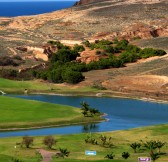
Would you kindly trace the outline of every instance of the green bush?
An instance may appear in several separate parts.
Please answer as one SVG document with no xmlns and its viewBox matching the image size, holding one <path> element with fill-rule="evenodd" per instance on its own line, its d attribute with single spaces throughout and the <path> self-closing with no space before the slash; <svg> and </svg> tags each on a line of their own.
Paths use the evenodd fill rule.
<svg viewBox="0 0 168 162">
<path fill-rule="evenodd" d="M 119 57 L 120 60 L 124 63 L 134 62 L 137 61 L 137 60 L 139 57 L 140 56 L 135 53 L 133 53 L 125 51 L 126 52 L 122 52 Z"/>
<path fill-rule="evenodd" d="M 73 49 L 74 51 L 79 52 L 85 51 L 85 49 L 83 45 L 74 44 L 76 45 L 73 47 Z"/>
<path fill-rule="evenodd" d="M 51 59 L 52 62 L 60 61 L 64 63 L 67 62 L 69 62 L 76 59 L 77 56 L 79 56 L 79 53 L 73 50 L 65 49 L 60 49 L 60 50 L 56 52 L 57 53 L 53 55 Z"/>
<path fill-rule="evenodd" d="M 73 84 L 80 82 L 83 80 L 84 80 L 85 77 L 83 76 L 81 72 L 74 71 L 70 69 L 66 69 L 62 74 L 62 77 L 65 82 Z"/>
<path fill-rule="evenodd" d="M 63 81 L 62 74 L 62 70 L 63 72 L 62 68 L 56 68 L 58 69 L 53 69 L 49 74 L 48 79 L 55 83 L 62 83 Z"/>
<path fill-rule="evenodd" d="M 116 46 L 117 49 L 120 50 L 124 50 L 128 47 L 126 46 L 130 43 L 128 41 L 124 39 L 124 40 L 119 41 Z"/>
<path fill-rule="evenodd" d="M 146 58 L 154 56 L 161 56 L 166 54 L 167 53 L 163 50 L 159 50 L 151 48 L 144 48 L 144 49 L 140 51 L 140 55 L 142 58 Z"/>
</svg>

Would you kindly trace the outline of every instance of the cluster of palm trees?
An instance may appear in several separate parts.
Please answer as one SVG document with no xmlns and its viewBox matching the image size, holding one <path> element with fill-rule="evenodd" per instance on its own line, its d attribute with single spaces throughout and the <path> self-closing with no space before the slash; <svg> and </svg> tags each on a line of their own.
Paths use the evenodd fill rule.
<svg viewBox="0 0 168 162">
<path fill-rule="evenodd" d="M 84 116 L 85 117 L 92 117 L 96 115 L 100 115 L 100 111 L 98 109 L 94 108 L 90 108 L 90 105 L 86 102 L 82 101 L 84 102 L 81 102 L 81 108 L 82 106 L 81 110 L 82 108 L 82 113 Z"/>
<path fill-rule="evenodd" d="M 115 155 L 113 152 L 110 153 L 105 156 L 105 158 L 110 159 L 114 159 Z M 130 156 L 131 155 L 127 152 L 123 152 L 121 156 L 123 157 L 121 158 L 128 159 Z"/>
<path fill-rule="evenodd" d="M 130 146 L 134 151 L 135 154 L 137 151 L 138 150 L 147 150 L 149 152 L 149 156 L 150 156 L 153 162 L 155 161 L 159 158 L 162 153 L 161 154 L 161 149 L 166 143 L 161 141 L 151 140 L 150 141 L 146 141 L 146 142 L 141 141 L 141 143 L 137 142 L 133 142 L 135 143 L 130 144 Z M 158 150 L 158 151 L 155 150 L 159 149 Z"/>
</svg>

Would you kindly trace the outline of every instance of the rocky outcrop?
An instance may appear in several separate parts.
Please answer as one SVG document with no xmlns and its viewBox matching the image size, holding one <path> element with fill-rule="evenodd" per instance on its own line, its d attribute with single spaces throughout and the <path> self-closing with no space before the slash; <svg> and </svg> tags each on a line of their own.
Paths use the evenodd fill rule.
<svg viewBox="0 0 168 162">
<path fill-rule="evenodd" d="M 167 37 L 168 35 L 168 21 L 165 21 L 165 24 L 160 25 L 162 26 L 156 26 L 156 24 L 154 29 L 153 26 L 151 26 L 146 24 L 138 23 L 125 28 L 124 31 L 108 33 L 104 35 L 101 34 L 103 33 L 97 33 L 95 37 L 93 38 L 98 39 L 103 38 L 112 40 L 116 38 L 121 39 L 125 39 L 129 40 L 136 39 L 146 39 L 160 37 Z"/>
<path fill-rule="evenodd" d="M 48 45 L 47 44 L 42 47 L 34 47 L 30 46 L 20 47 L 16 47 L 16 49 L 22 52 L 31 52 L 34 56 L 36 59 L 41 59 L 45 61 L 48 61 L 48 57 L 49 59 L 52 55 L 54 53 L 57 51 L 57 47 L 53 45 L 54 46 Z"/>
<path fill-rule="evenodd" d="M 100 58 L 104 58 L 109 57 L 103 54 L 96 54 L 96 50 L 87 50 L 82 52 L 81 52 L 80 56 L 76 58 L 76 61 L 79 62 L 86 63 L 87 64 L 94 61 L 98 61 Z"/>
<path fill-rule="evenodd" d="M 20 69 L 17 71 L 20 73 L 26 72 L 30 70 L 44 69 L 45 69 L 46 66 L 45 63 L 42 63 L 40 64 L 29 67 Z"/>
</svg>

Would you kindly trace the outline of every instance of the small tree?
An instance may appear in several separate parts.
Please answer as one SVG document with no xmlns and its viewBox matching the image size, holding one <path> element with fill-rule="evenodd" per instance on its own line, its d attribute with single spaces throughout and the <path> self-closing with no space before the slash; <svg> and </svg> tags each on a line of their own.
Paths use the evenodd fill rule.
<svg viewBox="0 0 168 162">
<path fill-rule="evenodd" d="M 22 144 L 26 146 L 27 149 L 28 147 L 29 149 L 30 145 L 32 145 L 34 140 L 33 137 L 25 136 L 23 138 Z"/>
<path fill-rule="evenodd" d="M 154 150 L 156 150 L 157 146 L 157 142 L 152 140 L 150 141 L 148 141 L 142 145 L 146 148 L 145 149 L 149 151 L 150 156 L 152 156 L 154 154 Z"/>
<path fill-rule="evenodd" d="M 135 143 L 130 144 L 130 146 L 134 151 L 135 154 L 137 152 L 137 148 L 138 150 L 141 146 L 141 144 L 139 143 L 133 142 Z"/>
<path fill-rule="evenodd" d="M 48 146 L 49 149 L 51 149 L 53 145 L 55 145 L 57 141 L 56 142 L 56 138 L 55 140 L 53 136 L 47 136 L 45 137 L 44 138 L 43 143 L 47 146 Z"/>
<path fill-rule="evenodd" d="M 113 152 L 112 152 L 108 154 L 104 157 L 110 159 L 114 159 L 115 156 Z"/>
<path fill-rule="evenodd" d="M 122 155 L 123 158 L 126 159 L 131 156 L 130 155 L 128 152 L 123 152 Z"/>
</svg>

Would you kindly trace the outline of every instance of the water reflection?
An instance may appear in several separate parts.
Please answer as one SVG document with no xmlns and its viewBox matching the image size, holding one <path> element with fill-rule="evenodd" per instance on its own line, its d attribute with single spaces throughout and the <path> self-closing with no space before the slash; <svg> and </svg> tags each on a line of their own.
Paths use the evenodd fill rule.
<svg viewBox="0 0 168 162">
<path fill-rule="evenodd" d="M 99 125 L 94 123 L 92 124 L 87 124 L 83 125 L 82 132 L 84 133 L 93 132 L 97 132 L 99 129 Z"/>
</svg>

